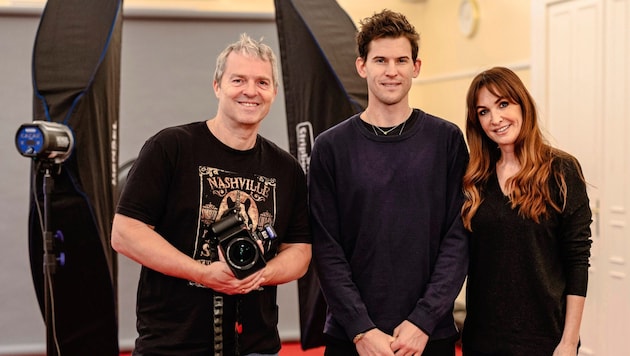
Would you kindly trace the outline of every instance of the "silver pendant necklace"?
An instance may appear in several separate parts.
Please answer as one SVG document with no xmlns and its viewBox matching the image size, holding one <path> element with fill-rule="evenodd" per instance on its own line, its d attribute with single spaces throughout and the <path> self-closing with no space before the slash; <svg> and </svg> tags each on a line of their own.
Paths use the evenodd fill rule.
<svg viewBox="0 0 630 356">
<path fill-rule="evenodd" d="M 400 127 L 400 132 L 399 130 L 398 136 L 402 134 L 406 123 L 406 119 L 405 121 L 395 126 L 388 129 L 384 129 L 378 126 L 376 126 L 372 124 L 370 124 L 375 134 L 375 135 L 379 136 L 378 132 L 376 130 L 380 131 L 381 132 L 383 136 L 387 136 L 390 133 L 396 129 Z"/>
<path fill-rule="evenodd" d="M 406 124 L 413 110 L 414 109 L 410 108 L 410 111 L 408 115 L 407 114 L 407 119 L 401 123 L 392 127 L 385 129 L 375 125 L 371 123 L 368 116 L 367 111 L 364 112 L 365 116 L 373 131 L 376 136 L 380 136 L 377 130 L 384 136 L 386 136 L 392 132 L 400 127 L 400 132 L 399 130 L 398 135 L 402 135 L 403 132 Z"/>
</svg>

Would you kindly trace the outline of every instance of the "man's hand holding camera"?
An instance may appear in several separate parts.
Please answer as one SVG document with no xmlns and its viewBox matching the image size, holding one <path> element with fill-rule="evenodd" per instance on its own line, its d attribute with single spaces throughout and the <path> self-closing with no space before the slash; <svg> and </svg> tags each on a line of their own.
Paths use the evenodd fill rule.
<svg viewBox="0 0 630 356">
<path fill-rule="evenodd" d="M 264 252 L 263 241 L 272 239 L 276 237 L 275 232 L 271 226 L 265 226 L 261 231 L 255 231 L 245 224 L 242 216 L 236 207 L 226 212 L 221 218 L 211 225 L 211 229 L 216 239 L 219 261 L 211 264 L 205 273 L 210 274 L 204 280 L 212 281 L 205 285 L 219 292 L 232 295 L 237 294 L 246 294 L 261 287 L 265 280 L 263 273 L 266 263 Z"/>
<path fill-rule="evenodd" d="M 264 284 L 265 280 L 263 276 L 263 269 L 257 271 L 243 279 L 238 279 L 226 263 L 225 258 L 220 251 L 220 260 L 209 265 L 201 265 L 202 275 L 199 279 L 199 283 L 220 293 L 231 295 L 240 294 L 246 294 L 252 291 L 257 290 Z"/>
</svg>

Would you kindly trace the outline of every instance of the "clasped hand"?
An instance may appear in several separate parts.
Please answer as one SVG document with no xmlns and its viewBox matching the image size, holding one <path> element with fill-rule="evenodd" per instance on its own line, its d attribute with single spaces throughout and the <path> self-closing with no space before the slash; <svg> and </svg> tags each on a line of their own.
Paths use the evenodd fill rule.
<svg viewBox="0 0 630 356">
<path fill-rule="evenodd" d="M 385 333 L 378 329 L 373 329 L 365 333 L 365 336 L 356 344 L 357 352 L 362 356 L 389 356 L 393 355 L 400 356 L 421 356 L 428 341 L 428 336 L 420 329 L 410 322 L 405 320 L 397 327 L 394 330 L 393 336 Z"/>
</svg>

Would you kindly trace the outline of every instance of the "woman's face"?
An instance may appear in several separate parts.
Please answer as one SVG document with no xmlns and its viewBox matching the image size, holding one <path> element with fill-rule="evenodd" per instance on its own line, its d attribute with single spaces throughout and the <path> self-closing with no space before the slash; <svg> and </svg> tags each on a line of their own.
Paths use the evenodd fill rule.
<svg viewBox="0 0 630 356">
<path fill-rule="evenodd" d="M 517 138 L 520 132 L 523 121 L 521 107 L 520 105 L 512 102 L 504 97 L 498 97 L 488 90 L 487 87 L 483 87 L 478 94 L 476 108 L 477 117 L 486 135 L 500 147 L 502 151 L 508 150 L 512 151 Z"/>
</svg>

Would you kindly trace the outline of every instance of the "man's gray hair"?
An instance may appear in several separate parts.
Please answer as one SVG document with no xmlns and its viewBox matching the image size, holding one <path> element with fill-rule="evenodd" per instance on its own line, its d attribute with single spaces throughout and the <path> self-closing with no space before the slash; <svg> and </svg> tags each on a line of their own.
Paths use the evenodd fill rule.
<svg viewBox="0 0 630 356">
<path fill-rule="evenodd" d="M 227 58 L 230 53 L 234 52 L 258 58 L 264 61 L 270 62 L 272 69 L 272 78 L 274 87 L 278 88 L 278 74 L 277 59 L 275 54 L 271 48 L 267 45 L 262 43 L 262 39 L 259 41 L 254 40 L 245 33 L 242 33 L 239 40 L 231 44 L 222 51 L 217 58 L 215 71 L 214 74 L 214 80 L 218 83 L 220 83 L 224 73 Z"/>
</svg>

